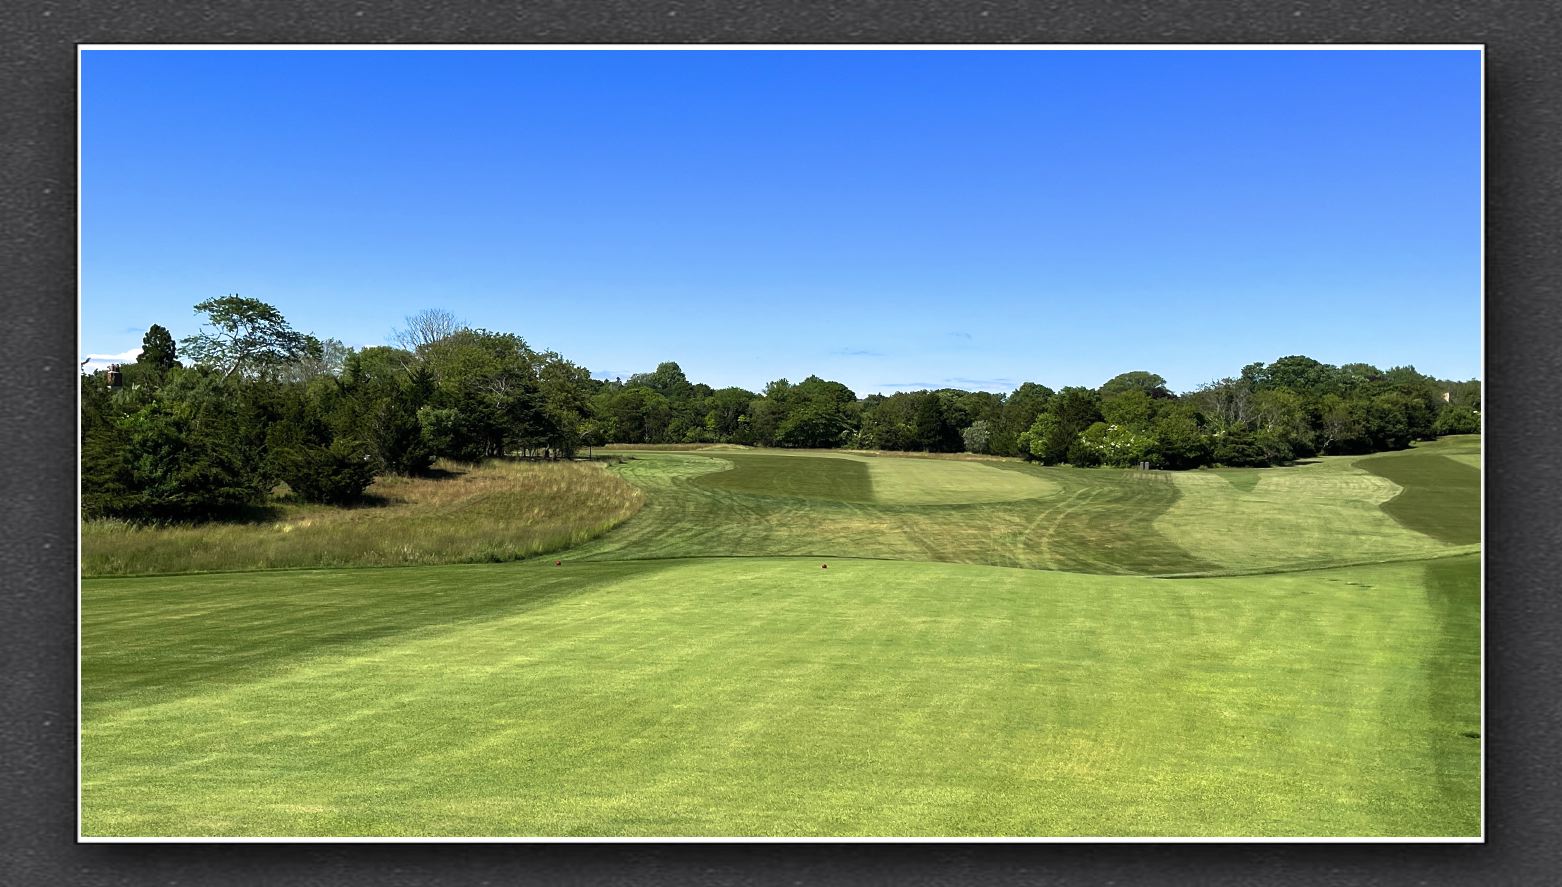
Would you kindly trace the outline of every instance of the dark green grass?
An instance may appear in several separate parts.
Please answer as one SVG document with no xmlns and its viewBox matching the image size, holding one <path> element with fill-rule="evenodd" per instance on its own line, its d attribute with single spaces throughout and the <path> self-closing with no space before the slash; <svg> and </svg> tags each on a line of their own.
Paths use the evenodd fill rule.
<svg viewBox="0 0 1562 887">
<path fill-rule="evenodd" d="M 1260 478 L 1259 469 L 1231 469 L 1229 470 L 1219 470 L 1218 473 L 1235 489 L 1245 492 L 1252 492 L 1256 487 Z"/>
<path fill-rule="evenodd" d="M 1360 459 L 1356 465 L 1403 487 L 1403 491 L 1380 507 L 1403 526 L 1453 545 L 1480 542 L 1480 473 L 1476 468 L 1439 454 L 1413 452 Z"/>
<path fill-rule="evenodd" d="M 1456 734 L 1468 743 L 1465 747 L 1441 741 L 1432 745 L 1432 759 L 1438 781 L 1445 791 L 1456 792 L 1468 779 L 1469 753 L 1480 745 L 1481 716 L 1479 692 L 1480 659 L 1481 565 L 1478 557 L 1462 557 L 1428 561 L 1423 579 L 1428 606 L 1436 623 L 1422 668 L 1428 679 L 1427 711 L 1437 724 L 1436 731 L 1443 736 Z"/>
<path fill-rule="evenodd" d="M 760 495 L 805 498 L 857 503 L 873 502 L 873 492 L 867 465 L 863 462 L 844 458 L 756 454 L 735 455 L 723 453 L 720 458 L 732 465 L 730 469 L 697 476 L 693 483 L 710 488 Z"/>
<path fill-rule="evenodd" d="M 1258 577 L 1164 580 L 919 563 L 749 558 L 694 561 L 488 565 L 279 573 L 87 581 L 84 585 L 83 830 L 92 835 L 1468 835 L 1478 831 L 1479 743 L 1466 737 L 1479 673 L 1469 645 L 1472 568 L 1399 564 Z"/>
</svg>

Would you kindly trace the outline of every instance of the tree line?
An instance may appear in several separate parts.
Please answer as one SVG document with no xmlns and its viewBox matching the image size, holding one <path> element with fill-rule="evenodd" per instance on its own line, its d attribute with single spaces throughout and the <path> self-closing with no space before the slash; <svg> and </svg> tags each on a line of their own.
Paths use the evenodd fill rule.
<svg viewBox="0 0 1562 887">
<path fill-rule="evenodd" d="M 1074 466 L 1272 466 L 1320 454 L 1355 454 L 1406 448 L 1412 441 L 1480 430 L 1480 384 L 1434 379 L 1410 367 L 1332 366 L 1300 355 L 1245 366 L 1239 374 L 1178 395 L 1154 372 L 1125 372 L 1096 387 L 1051 388 L 1028 381 L 1009 394 L 943 389 L 859 397 L 846 385 L 811 375 L 797 383 L 777 379 L 758 392 L 691 382 L 674 361 L 625 379 L 600 380 L 555 352 L 535 350 L 517 335 L 469 327 L 444 310 L 410 316 L 392 345 L 355 349 L 294 330 L 276 308 L 259 300 L 227 295 L 194 306 L 204 320 L 201 331 L 177 344 L 166 328 L 152 324 L 136 362 L 82 375 L 82 486 L 84 514 L 144 520 L 202 518 L 265 501 L 280 489 L 303 501 L 344 504 L 359 500 L 378 473 L 425 474 L 438 457 L 469 462 L 508 454 L 570 459 L 583 447 L 611 444 L 728 443 L 762 446 L 992 454 Z"/>
</svg>

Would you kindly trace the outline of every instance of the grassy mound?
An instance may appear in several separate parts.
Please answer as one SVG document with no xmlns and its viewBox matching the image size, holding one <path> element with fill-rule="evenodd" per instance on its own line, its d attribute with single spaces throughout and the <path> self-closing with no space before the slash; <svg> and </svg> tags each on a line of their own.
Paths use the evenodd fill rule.
<svg viewBox="0 0 1562 887">
<path fill-rule="evenodd" d="M 582 463 L 535 463 L 494 460 L 478 466 L 441 465 L 437 476 L 424 478 L 381 477 L 370 487 L 368 504 L 353 508 L 281 503 L 249 521 L 168 526 L 140 526 L 118 521 L 88 521 L 82 527 L 82 575 L 99 576 L 359 565 L 369 566 L 511 561 L 576 545 L 604 532 L 633 515 L 643 504 L 643 493 L 598 465 Z"/>
</svg>

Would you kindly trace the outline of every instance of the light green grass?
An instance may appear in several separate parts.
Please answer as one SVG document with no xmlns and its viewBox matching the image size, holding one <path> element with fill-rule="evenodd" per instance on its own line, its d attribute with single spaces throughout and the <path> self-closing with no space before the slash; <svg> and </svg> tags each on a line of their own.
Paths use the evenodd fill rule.
<svg viewBox="0 0 1562 887">
<path fill-rule="evenodd" d="M 1227 570 L 1297 569 L 1345 563 L 1415 558 L 1470 550 L 1479 533 L 1454 536 L 1423 533 L 1424 525 L 1407 524 L 1390 513 L 1391 504 L 1406 488 L 1370 466 L 1380 466 L 1386 471 L 1438 458 L 1444 450 L 1458 451 L 1462 444 L 1437 442 L 1401 452 L 1367 457 L 1322 457 L 1301 465 L 1283 468 L 1168 473 L 1181 492 L 1175 503 L 1155 519 L 1155 527 L 1176 545 L 1199 554 Z M 1423 491 L 1414 494 L 1415 507 L 1434 523 L 1463 524 L 1479 513 L 1478 484 L 1462 485 L 1451 495 L 1422 500 Z M 1419 487 L 1435 478 L 1420 475 L 1416 481 L 1400 478 Z M 1469 469 L 1447 462 L 1463 473 Z"/>
<path fill-rule="evenodd" d="M 88 581 L 85 588 L 84 833 L 94 835 L 1469 835 L 1477 830 L 1478 742 L 1460 734 L 1478 728 L 1470 575 L 1454 575 L 1445 601 L 1427 595 L 1422 563 L 1260 577 L 1160 580 L 916 563 L 741 559 L 651 563 L 529 564 Z"/>
<path fill-rule="evenodd" d="M 1037 474 L 1023 474 L 1003 470 L 981 462 L 947 461 L 881 457 L 870 460 L 868 464 L 875 502 L 896 505 L 933 505 L 1008 502 L 1052 496 L 1061 491 L 1061 485 Z"/>
</svg>

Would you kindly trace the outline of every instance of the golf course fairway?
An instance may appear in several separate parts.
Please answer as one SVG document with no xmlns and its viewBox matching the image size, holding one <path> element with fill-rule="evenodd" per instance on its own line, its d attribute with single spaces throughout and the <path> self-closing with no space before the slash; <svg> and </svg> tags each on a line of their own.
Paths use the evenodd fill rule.
<svg viewBox="0 0 1562 887">
<path fill-rule="evenodd" d="M 1373 457 L 1326 457 L 1288 468 L 1172 473 L 1050 468 L 1027 464 L 765 451 L 636 452 L 607 468 L 645 494 L 638 513 L 585 543 L 519 562 L 175 574 L 82 581 L 82 834 L 96 836 L 1470 836 L 1481 833 L 1479 438 L 1459 436 Z"/>
</svg>

